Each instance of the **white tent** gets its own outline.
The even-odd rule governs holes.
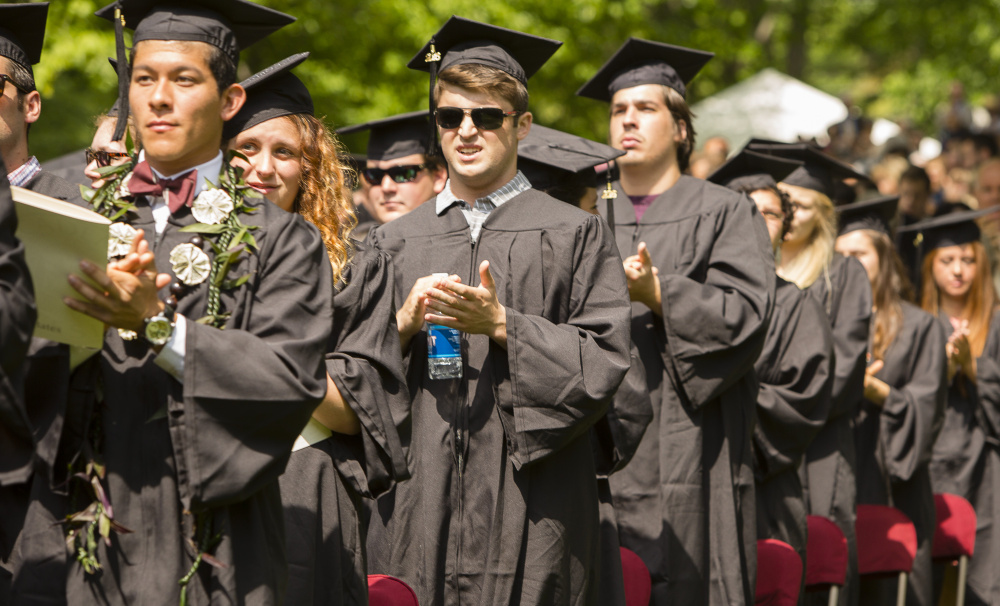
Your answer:
[[[825,139],[827,127],[847,119],[848,109],[840,99],[771,68],[766,68],[753,76],[693,105],[694,121],[698,141],[703,142],[714,136],[721,136],[728,140],[732,149],[736,149],[752,137],[788,142],[797,141],[799,137]]]

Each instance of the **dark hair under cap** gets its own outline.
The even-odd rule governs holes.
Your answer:
[[[48,1],[38,3],[6,4],[0,5],[0,55],[22,66],[31,73],[31,66],[39,62],[43,46],[48,6]]]
[[[247,92],[247,97],[243,106],[237,114],[225,124],[223,138],[228,140],[242,132],[269,120],[284,116],[301,114],[314,115],[314,105],[310,94],[303,82],[289,71],[309,58],[309,52],[304,52],[291,56],[253,75],[240,83]]]
[[[614,94],[620,90],[646,84],[661,84],[678,92],[682,97],[686,97],[686,86],[714,55],[714,53],[631,37],[619,49],[576,94],[585,97],[610,102]]]

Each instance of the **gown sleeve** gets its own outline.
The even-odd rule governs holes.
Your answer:
[[[989,334],[982,356],[977,359],[977,389],[979,406],[977,410],[977,415],[986,435],[986,439],[1000,448],[1000,312],[996,312],[991,319]]]
[[[815,301],[802,293],[795,293],[800,296],[797,313],[789,315],[784,321],[786,325],[773,327],[779,335],[774,341],[774,348],[766,347],[755,367],[760,384],[757,409],[758,421],[754,429],[757,476],[761,481],[781,472],[798,466],[808,447],[827,419],[833,380],[833,337],[824,313]]]
[[[31,423],[25,407],[23,388],[24,363],[36,319],[36,311],[31,280],[24,258],[24,246],[15,236],[17,219],[6,176],[6,170],[0,161],[0,256],[0,485],[26,481],[30,471],[34,442]]]
[[[222,330],[194,322],[188,324],[182,399],[168,403],[168,419],[182,501],[190,511],[242,501],[278,477],[284,469],[295,439],[326,392],[324,356],[332,324],[332,271],[317,229],[297,216],[290,216],[288,221],[275,222],[260,253],[261,262],[248,297],[248,310],[239,324]]]
[[[933,317],[927,316],[915,341],[915,350],[905,357],[905,361],[912,364],[909,380],[904,386],[890,388],[889,396],[883,404],[880,415],[881,427],[880,438],[883,442],[886,470],[895,481],[909,481],[916,470],[930,462],[934,442],[941,427],[948,390],[945,350],[946,338],[941,325]]]
[[[716,398],[751,370],[763,346],[774,300],[775,282],[774,265],[765,225],[754,204],[744,196],[723,208],[715,217],[715,238],[704,281],[677,274],[661,274],[662,318],[666,340],[663,354],[665,367],[675,369],[678,390],[690,405],[696,408]]]
[[[633,344],[630,357],[631,365],[615,396],[607,413],[595,426],[594,439],[595,463],[599,477],[606,477],[628,464],[635,452],[653,416],[653,410],[646,380],[645,370],[636,348]]]
[[[855,258],[844,258],[842,288],[834,318],[830,318],[833,329],[835,361],[835,372],[830,417],[835,418],[845,414],[853,414],[863,397],[872,301],[871,285],[863,266]]]
[[[571,263],[563,264],[572,270],[572,289],[564,321],[556,323],[546,318],[507,308],[507,355],[494,355],[494,372],[498,378],[497,402],[508,443],[510,458],[518,469],[559,450],[585,433],[606,413],[611,400],[629,368],[630,326],[630,309],[623,266],[606,224],[598,216],[590,216],[576,229]]]
[[[397,482],[409,478],[405,449],[410,429],[410,403],[403,371],[393,297],[393,273],[389,255],[359,244],[334,297],[333,326],[326,356],[326,369],[343,397],[359,417],[361,433],[355,437],[334,433],[331,444],[336,468],[345,481],[362,496],[377,497]]]

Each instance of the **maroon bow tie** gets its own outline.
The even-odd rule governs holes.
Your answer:
[[[197,180],[197,170],[193,170],[175,179],[155,179],[151,168],[147,162],[143,161],[136,166],[128,183],[128,189],[133,194],[164,197],[172,214],[176,212],[181,206],[191,206]],[[169,191],[169,197],[165,193]]]

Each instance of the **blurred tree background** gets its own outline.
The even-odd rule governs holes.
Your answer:
[[[573,95],[629,35],[712,51],[717,54],[688,90],[690,103],[710,95],[771,66],[835,95],[846,95],[869,116],[912,120],[933,135],[935,109],[947,99],[950,81],[961,80],[972,103],[982,103],[1000,90],[992,78],[1000,61],[1000,0],[925,3],[906,0],[570,0],[547,2],[532,0],[439,0],[429,3],[406,0],[260,0],[264,4],[297,16],[299,21],[242,53],[241,78],[296,52],[311,51],[311,59],[295,70],[312,91],[318,112],[336,127],[427,107],[427,74],[406,69],[405,64],[452,13],[564,41],[564,45],[530,82],[531,104],[537,122],[601,140],[607,136],[607,106]],[[87,146],[92,134],[92,119],[114,102],[116,82],[106,58],[114,53],[113,27],[92,13],[105,3],[97,0],[53,0],[49,12],[44,54],[35,72],[43,100],[43,116],[31,133],[33,151],[43,160]],[[364,141],[346,140],[358,152]]]

